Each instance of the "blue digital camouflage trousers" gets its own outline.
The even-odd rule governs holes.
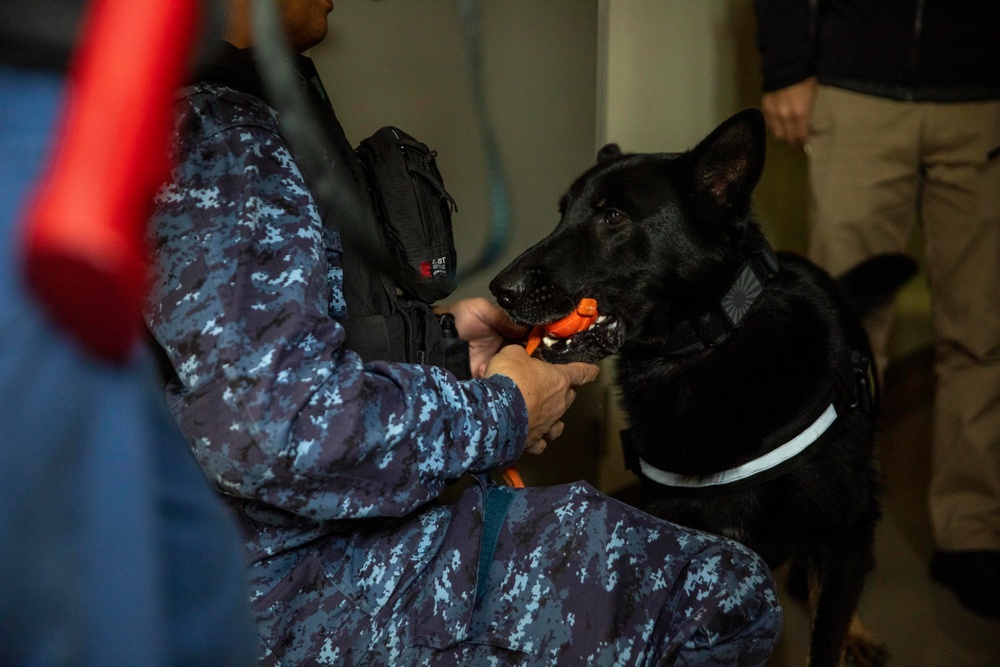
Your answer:
[[[279,581],[272,589],[256,589],[254,603],[263,640],[270,646],[264,665],[654,665],[745,666],[765,664],[780,634],[782,616],[769,570],[757,556],[730,540],[673,525],[607,497],[584,483],[517,490],[478,483],[467,488],[456,504],[429,507],[406,518],[351,526],[284,556],[262,559],[253,569],[260,583]]]

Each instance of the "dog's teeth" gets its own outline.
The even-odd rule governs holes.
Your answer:
[[[596,323],[599,324],[604,322],[608,318],[605,316],[598,316],[596,320]]]
[[[555,337],[550,335],[546,335],[542,341],[548,349],[550,348],[559,340]]]
[[[618,323],[617,321],[614,321],[608,325],[610,330],[611,327],[612,328],[616,328]]]

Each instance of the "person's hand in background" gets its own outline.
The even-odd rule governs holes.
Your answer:
[[[794,148],[803,150],[809,141],[809,121],[816,93],[817,79],[812,77],[787,87],[763,94],[761,106],[768,127],[776,139],[786,142]]]

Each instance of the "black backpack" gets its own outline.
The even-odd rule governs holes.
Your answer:
[[[446,190],[435,160],[437,153],[398,128],[384,127],[358,145],[356,153],[368,179],[374,206],[390,251],[399,265],[394,277],[398,286],[406,296],[428,304],[449,296],[455,289],[457,260],[450,214],[457,209],[454,199]]]

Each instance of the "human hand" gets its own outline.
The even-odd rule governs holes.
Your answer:
[[[526,338],[528,329],[514,323],[504,310],[484,298],[469,298],[440,308],[440,312],[450,312],[454,317],[458,336],[469,343],[470,364],[473,378],[483,377],[490,360],[505,342]]]
[[[560,436],[564,426],[561,418],[576,397],[576,388],[592,381],[598,376],[599,366],[578,362],[555,365],[530,357],[520,345],[506,345],[494,356],[486,368],[485,375],[502,374],[512,379],[521,391],[527,405],[529,426],[525,451],[532,454],[540,454],[550,441]]]
[[[817,81],[814,76],[793,85],[762,95],[761,106],[767,125],[775,137],[802,151],[808,142],[809,136],[808,125],[816,92]]]

